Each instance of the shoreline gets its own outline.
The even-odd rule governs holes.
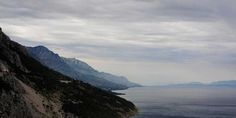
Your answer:
[[[133,101],[127,100],[126,98],[120,97],[126,95],[126,93],[118,92],[115,91],[122,91],[120,90],[113,90],[109,92],[111,92],[111,93],[126,100],[132,103],[135,107],[135,108],[128,112],[122,115],[122,118],[128,118],[133,117],[137,115],[138,115],[139,111],[138,107],[137,107]],[[123,90],[127,90],[131,88],[135,88],[136,87],[132,87],[125,89],[121,89]]]

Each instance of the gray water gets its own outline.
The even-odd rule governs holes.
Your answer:
[[[127,95],[120,95],[124,98],[133,102],[138,108],[139,112],[134,118],[236,118],[236,88],[176,88],[154,87],[140,87],[138,88],[132,88],[127,90],[117,91],[116,92],[124,93]]]

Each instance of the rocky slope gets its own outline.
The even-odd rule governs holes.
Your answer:
[[[12,41],[0,30],[0,116],[4,118],[15,117],[27,117],[31,118],[50,117],[57,117],[55,118],[65,117],[96,118],[124,118],[134,114],[136,110],[135,106],[130,102],[122,98],[116,96],[111,93],[102,90],[77,80],[72,79],[48,68],[44,66],[29,55],[25,47],[17,43]]]

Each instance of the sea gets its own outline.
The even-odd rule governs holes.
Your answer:
[[[125,90],[114,91],[117,92],[126,94],[124,95],[120,95],[120,97],[124,98],[134,103],[137,107],[139,111],[137,115],[131,118],[236,118],[236,88],[218,87],[139,87],[135,88],[132,88]]]

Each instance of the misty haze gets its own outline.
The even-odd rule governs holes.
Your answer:
[[[0,7],[0,114],[1,118],[18,118],[26,117],[33,118],[54,117],[65,118],[69,117],[90,118],[203,118],[236,118],[236,50],[236,0],[124,0],[9,0],[0,0]]]

